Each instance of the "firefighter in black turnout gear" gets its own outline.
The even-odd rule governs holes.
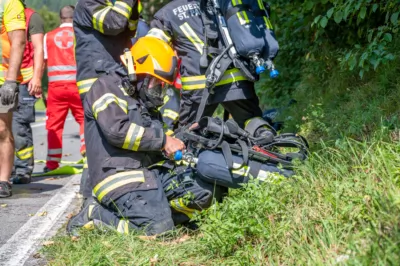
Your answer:
[[[131,47],[131,38],[135,35],[137,28],[141,6],[137,0],[79,0],[74,11],[74,19],[73,24],[75,36],[75,56],[77,68],[77,77],[76,77],[79,94],[82,101],[94,82],[99,77],[100,69],[106,64],[110,67],[120,61],[119,57],[123,52],[125,48]],[[80,191],[84,198],[90,197],[91,193],[87,185],[88,175],[87,163],[85,162],[82,177]]]
[[[220,54],[223,48],[222,39],[216,25],[215,16],[208,14],[206,6],[206,0],[202,1],[196,0],[176,0],[169,3],[162,8],[155,14],[154,19],[151,23],[151,29],[148,35],[159,38],[172,45],[178,56],[182,61],[180,68],[182,86],[180,116],[179,122],[180,126],[184,126],[195,121],[202,95],[206,86],[205,72],[213,56]],[[253,117],[261,116],[262,112],[259,106],[259,101],[254,88],[254,82],[250,82],[238,69],[231,66],[225,73],[223,77],[216,85],[214,89],[214,93],[209,96],[207,104],[203,114],[205,116],[211,116],[220,102],[227,112],[229,112],[240,127],[244,127],[245,121]]]
[[[91,86],[99,75],[98,69],[101,68],[102,62],[119,62],[119,59],[125,48],[131,47],[131,38],[135,37],[141,6],[138,0],[119,0],[115,1],[103,0],[78,0],[74,14],[74,20],[73,24],[76,41],[75,52],[77,67],[77,83],[80,95],[82,100],[91,87]]]
[[[194,210],[208,207],[211,203],[213,185],[206,185],[207,189],[203,189],[200,184],[195,182],[188,189],[179,186],[180,175],[172,175],[167,163],[159,163],[162,158],[162,151],[168,156],[173,155],[176,151],[185,149],[184,143],[180,140],[166,135],[163,130],[162,118],[157,108],[162,105],[165,92],[165,84],[172,84],[176,75],[177,59],[171,47],[161,40],[151,37],[143,37],[129,50],[124,53],[123,60],[127,66],[113,69],[103,69],[103,73],[96,81],[84,99],[85,113],[85,132],[89,169],[89,178],[95,200],[88,200],[80,213],[72,218],[66,229],[73,234],[81,227],[89,227],[99,223],[116,229],[122,233],[127,233],[130,229],[143,230],[148,235],[158,234],[173,229],[175,224],[187,221]],[[158,163],[152,171],[149,166]],[[178,168],[172,167],[175,173]]]
[[[179,116],[180,97],[178,92],[173,87],[169,87],[164,98],[164,104],[158,108],[163,117],[163,120],[167,129],[167,134],[172,135],[174,131],[177,127]],[[132,38],[132,46],[136,43],[139,38],[146,36],[150,29],[146,21],[140,18],[138,24],[136,33],[134,38]]]

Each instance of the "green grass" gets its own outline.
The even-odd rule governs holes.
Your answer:
[[[38,111],[45,111],[46,109],[45,105],[44,104],[43,99],[38,99],[35,104],[35,110]]]
[[[111,232],[106,233],[97,231],[89,232],[76,241],[72,241],[68,236],[59,236],[54,239],[55,243],[41,250],[47,256],[50,265],[156,265],[193,265],[331,265],[339,262],[351,265],[396,265],[400,259],[400,143],[383,141],[382,137],[366,142],[360,142],[346,139],[331,147],[324,146],[319,152],[314,153],[307,164],[299,167],[297,176],[289,179],[278,178],[271,182],[262,184],[250,183],[243,189],[232,191],[223,203],[215,205],[206,212],[197,217],[200,226],[199,230],[188,235],[183,229],[175,232],[175,236],[168,239],[144,241],[135,235],[121,236]]]

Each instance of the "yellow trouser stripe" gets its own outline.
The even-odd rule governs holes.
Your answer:
[[[125,149],[136,151],[137,151],[140,145],[141,140],[145,130],[144,127],[140,126],[136,124],[132,123],[129,128],[127,134],[122,148]]]
[[[184,198],[180,198],[178,199],[177,199],[170,201],[170,205],[177,211],[183,213],[189,217],[190,218],[194,217],[193,216],[193,213],[197,210],[189,208],[184,204],[183,199]]]
[[[142,171],[129,171],[127,172],[117,173],[106,178],[94,187],[93,192],[96,196],[99,201],[103,201],[102,200],[107,194],[116,189],[131,183],[140,182],[144,182],[145,180],[144,176]]]
[[[234,174],[242,176],[248,176],[250,169],[250,167],[245,165],[245,166],[242,167],[238,169],[234,170],[232,170],[232,174]],[[233,167],[235,168],[240,167],[240,164],[234,163],[233,162]]]
[[[186,22],[180,26],[180,28],[188,39],[190,40],[195,47],[200,53],[201,55],[203,52],[203,48],[204,44],[200,38],[199,38],[190,25]]]
[[[34,153],[33,152],[33,146],[29,147],[15,153],[18,158],[23,160],[27,159],[32,158]]]
[[[88,92],[93,84],[97,79],[98,78],[94,78],[90,79],[84,80],[77,82],[77,83],[79,94],[82,94]]]
[[[127,220],[121,219],[118,224],[117,229],[118,232],[122,234],[128,234],[129,232],[129,220]]]
[[[128,111],[128,105],[126,101],[119,98],[113,94],[111,93],[107,93],[94,102],[92,109],[94,116],[97,120],[97,117],[99,113],[107,108],[109,104],[115,102],[126,114]]]

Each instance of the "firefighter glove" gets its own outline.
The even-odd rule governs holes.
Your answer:
[[[1,103],[4,105],[9,105],[13,104],[15,99],[16,99],[15,95],[18,91],[18,85],[16,81],[8,80],[7,79],[1,87],[0,90],[1,99]]]

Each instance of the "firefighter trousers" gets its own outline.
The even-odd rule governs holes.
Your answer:
[[[81,153],[85,152],[84,136],[83,132],[84,112],[77,88],[76,83],[65,83],[63,84],[49,84],[47,104],[47,110],[46,114],[47,118],[46,124],[46,128],[48,132],[48,152],[46,165],[48,169],[52,170],[58,167],[62,157],[62,136],[64,128],[64,124],[69,111],[70,109],[76,121],[80,126]]]
[[[102,203],[96,206],[93,210],[89,210],[89,219],[92,221],[100,221],[104,224],[115,229],[121,233],[127,233],[131,231],[142,231],[147,235],[155,235],[174,229],[174,224],[171,215],[171,211],[161,183],[161,179],[156,177],[154,172],[149,171],[148,173],[155,182],[146,186],[146,189],[140,188],[129,192],[114,200],[106,205]],[[150,179],[150,176],[145,177]]]
[[[246,120],[256,117],[262,116],[262,111],[259,106],[259,99],[255,97],[251,99],[246,99],[230,101],[220,103],[224,109],[228,112],[241,128],[243,128]],[[181,101],[179,123],[179,127],[195,122],[200,103],[182,97]],[[219,103],[213,103],[205,106],[203,116],[212,116],[217,108]]]
[[[31,175],[33,170],[34,164],[34,157],[33,140],[32,129],[30,123],[35,122],[35,111],[34,106],[36,99],[34,96],[29,95],[28,88],[27,84],[19,84],[19,101],[17,109],[13,114],[12,127],[15,143],[15,157],[14,164],[13,175]]]
[[[174,229],[174,226],[188,222],[193,216],[194,212],[206,209],[212,204],[214,195],[217,200],[221,195],[220,187],[200,180],[195,177],[193,169],[186,169],[186,167],[179,168],[172,170],[164,168],[158,168],[151,171],[157,178],[158,188],[144,191],[132,191],[120,197],[108,206],[97,204],[94,208],[90,210],[88,216],[91,221],[99,221],[103,224],[115,229],[121,233],[127,233],[133,230],[144,231],[146,235],[152,235],[159,234]]]

